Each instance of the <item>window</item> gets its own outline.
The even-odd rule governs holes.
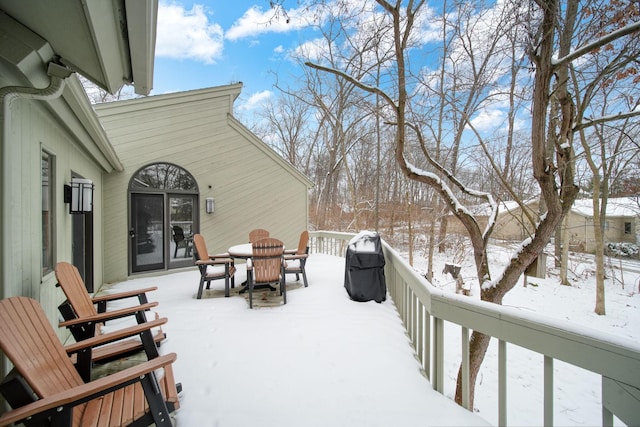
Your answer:
[[[130,188],[133,190],[154,189],[167,190],[176,190],[192,192],[197,192],[197,186],[195,180],[191,174],[179,166],[167,163],[155,163],[140,170],[132,179]]]
[[[625,222],[624,225],[624,234],[631,234],[632,232],[632,226],[631,222]]]
[[[53,179],[53,156],[46,152],[42,152],[41,170],[42,176],[42,267],[42,274],[45,275],[53,270],[53,227],[54,213],[53,200],[54,200],[53,193],[54,184]]]

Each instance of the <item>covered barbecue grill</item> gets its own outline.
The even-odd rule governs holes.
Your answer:
[[[345,257],[345,287],[351,299],[355,301],[364,302],[374,300],[379,303],[386,299],[386,285],[384,273],[385,260],[380,237],[377,232],[363,231],[354,237],[349,243]]]

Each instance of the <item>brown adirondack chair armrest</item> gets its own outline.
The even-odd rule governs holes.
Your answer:
[[[285,261],[290,260],[301,259],[308,258],[308,254],[294,254],[290,255],[284,255],[284,259]]]
[[[85,323],[95,323],[104,322],[132,315],[140,311],[146,311],[158,306],[159,302],[154,302],[150,303],[139,305],[116,310],[100,313],[95,315],[77,319],[73,319],[59,323],[59,327],[65,327],[77,325]]]
[[[208,256],[210,259],[221,258],[231,258],[228,252],[224,252],[226,253],[212,254],[208,254]]]
[[[92,300],[95,304],[99,303],[134,297],[138,297],[140,295],[157,290],[157,285],[152,287],[145,288],[143,289],[139,289],[111,294],[106,294],[93,297]]]
[[[233,264],[233,259],[231,258],[213,258],[215,259],[203,260],[199,260],[194,263],[197,265],[211,265],[226,264],[228,263]]]
[[[92,348],[101,345],[106,344],[137,335],[146,330],[158,327],[168,322],[168,318],[164,317],[159,319],[147,322],[100,335],[75,343],[67,345],[64,348],[67,354],[71,355],[79,352],[87,348]]]
[[[175,353],[170,353],[99,379],[89,382],[54,395],[6,412],[0,418],[0,426],[6,426],[47,411],[66,405],[77,405],[93,399],[116,389],[124,387],[129,384],[134,380],[139,379],[145,375],[163,367],[169,366],[175,361],[177,357]]]

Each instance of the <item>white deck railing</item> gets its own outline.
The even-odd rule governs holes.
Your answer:
[[[445,293],[432,286],[421,276],[392,248],[383,241],[383,248],[386,262],[385,273],[387,289],[395,304],[423,368],[435,389],[443,394],[445,357],[444,346],[445,320],[461,327],[461,346],[463,377],[463,406],[469,407],[469,342],[470,330],[479,331],[498,340],[498,413],[499,425],[507,426],[507,369],[508,359],[507,344],[514,344],[543,355],[544,389],[544,426],[553,426],[553,406],[554,360],[560,360],[598,374],[602,379],[602,426],[612,426],[614,415],[628,425],[640,425],[640,345],[631,341],[605,337],[592,330],[550,320],[534,314],[524,315],[512,308],[473,299],[455,294]],[[349,241],[355,234],[319,231],[311,233],[310,252],[344,257]]]

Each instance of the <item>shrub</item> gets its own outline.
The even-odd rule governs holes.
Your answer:
[[[640,250],[638,246],[634,243],[622,242],[607,242],[607,248],[608,254],[612,256],[623,257],[634,257],[638,255]]]

